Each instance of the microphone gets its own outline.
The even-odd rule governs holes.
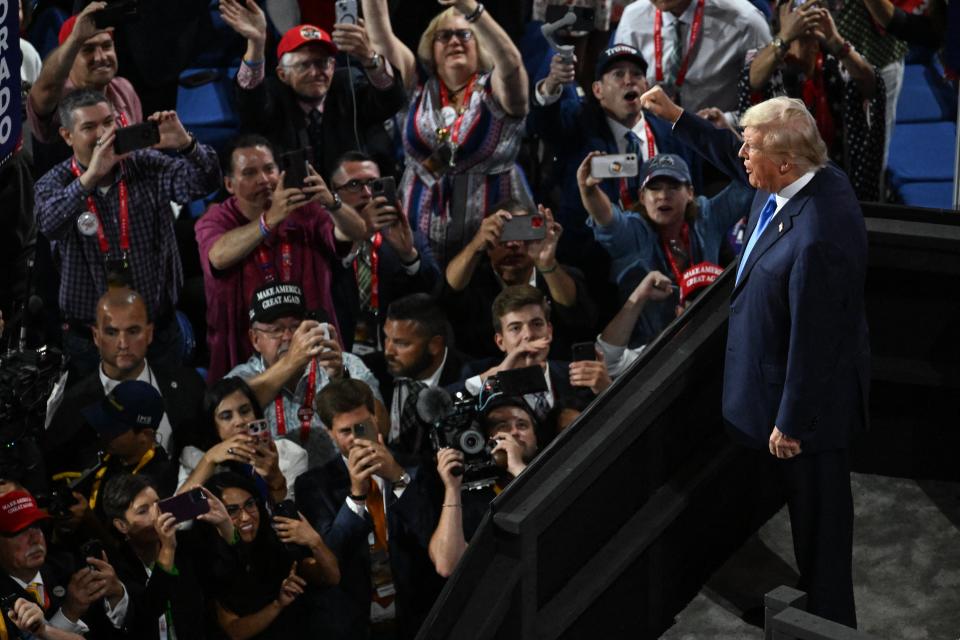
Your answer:
[[[427,387],[421,391],[417,399],[416,406],[416,412],[421,421],[430,424],[435,424],[449,415],[453,407],[453,402],[449,393],[443,389],[438,387]]]
[[[555,22],[551,23],[546,23],[541,26],[541,31],[544,37],[567,64],[572,63],[574,59],[574,45],[561,45],[554,39],[554,33],[558,30],[568,26],[572,26],[576,21],[576,13],[571,9],[561,18]]]

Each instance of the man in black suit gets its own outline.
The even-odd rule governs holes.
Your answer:
[[[612,384],[603,360],[568,362],[548,359],[554,331],[550,319],[551,308],[542,291],[527,284],[519,284],[505,288],[494,300],[492,308],[496,347],[505,355],[498,364],[495,359],[475,361],[466,365],[463,386],[469,394],[478,396],[488,378],[505,371],[534,366],[543,368],[546,391],[526,394],[524,398],[533,409],[538,420],[545,423],[552,409],[565,399],[582,394],[591,399]]]
[[[852,572],[853,513],[848,448],[851,437],[866,426],[870,352],[864,302],[867,238],[862,212],[847,176],[830,161],[813,117],[799,99],[775,98],[751,107],[742,117],[743,141],[680,109],[657,87],[643,96],[644,105],[675,124],[673,130],[716,165],[741,176],[757,189],[747,230],[748,241],[740,260],[731,302],[724,375],[723,414],[735,438],[756,449],[768,451],[786,489],[801,590],[807,592],[809,612],[856,628]]]
[[[445,314],[433,298],[420,292],[393,301],[387,309],[384,328],[385,338],[384,351],[371,354],[364,359],[378,380],[385,404],[390,412],[390,429],[387,442],[395,451],[414,454],[432,452],[425,424],[419,420],[416,410],[417,399],[424,389],[432,387],[446,387],[460,380],[465,361],[463,356],[449,345],[449,328]]]
[[[413,638],[439,590],[439,579],[430,563],[426,550],[435,517],[417,466],[403,468],[384,445],[382,437],[375,435],[373,395],[368,386],[357,379],[332,380],[317,396],[317,411],[339,449],[339,455],[324,466],[309,470],[296,480],[297,506],[335,553],[339,563],[341,578],[339,589],[346,597],[337,614],[349,622],[350,638],[362,638],[392,630],[398,638]]]
[[[392,145],[381,125],[405,106],[405,97],[398,73],[389,71],[389,64],[371,45],[365,29],[355,24],[339,25],[332,35],[314,25],[297,25],[284,34],[277,48],[277,78],[264,78],[267,18],[254,2],[222,0],[219,6],[224,20],[239,34],[247,39],[247,48],[237,75],[237,98],[242,130],[264,134],[281,152],[312,147],[312,163],[321,175],[330,176],[337,159],[345,152],[363,147],[371,151],[382,166],[393,166]],[[353,57],[350,66],[335,71],[335,57],[339,51]]]
[[[191,434],[200,431],[201,408],[205,388],[202,378],[192,369],[185,367],[170,369],[151,366],[145,357],[153,336],[153,324],[149,321],[145,304],[141,296],[129,288],[112,288],[98,302],[93,337],[100,353],[101,363],[97,372],[69,383],[59,406],[51,408],[52,418],[44,439],[44,455],[50,472],[78,471],[96,464],[100,447],[95,429],[77,418],[82,409],[101,400],[121,382],[129,380],[141,380],[156,388],[163,398],[164,412],[157,430],[158,443],[168,451],[175,452],[190,442]]]
[[[0,496],[0,592],[3,596],[14,595],[35,603],[43,609],[46,627],[54,627],[51,637],[65,637],[56,633],[57,629],[78,634],[84,633],[89,629],[82,618],[94,603],[104,600],[108,610],[118,605],[123,595],[123,589],[112,567],[101,558],[85,558],[86,565],[73,573],[69,562],[48,557],[44,526],[50,516],[38,507],[32,495],[24,490],[16,489]],[[8,616],[9,611],[5,607],[0,613],[0,626],[9,633],[17,628]],[[18,614],[22,614],[22,606],[16,609]]]

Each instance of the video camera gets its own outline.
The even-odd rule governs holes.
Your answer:
[[[527,394],[545,392],[547,389],[542,367],[532,366],[519,369],[504,371],[486,379],[480,393],[475,397],[463,392],[457,392],[454,397],[441,388],[429,388],[420,393],[416,407],[419,418],[432,426],[430,439],[435,451],[448,447],[461,451],[464,457],[461,473],[463,477],[462,489],[471,490],[492,486],[503,473],[502,465],[497,464],[492,453],[495,443],[487,438],[481,423],[487,404],[495,398],[502,396],[522,397]]]

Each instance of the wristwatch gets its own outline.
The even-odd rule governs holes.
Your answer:
[[[363,65],[364,69],[371,70],[378,69],[381,65],[382,61],[382,57],[379,53],[375,52],[370,56],[367,62]]]
[[[783,40],[780,36],[775,36],[771,42],[772,45],[778,49],[781,55],[785,55],[789,48],[789,43]]]
[[[333,202],[325,207],[329,212],[334,212],[339,210],[342,206],[342,199],[338,193],[334,192],[333,195]]]
[[[403,488],[410,484],[411,478],[409,474],[405,470],[399,479],[393,483],[393,488]]]

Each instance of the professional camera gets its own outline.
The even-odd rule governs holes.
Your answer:
[[[457,392],[453,398],[444,390],[439,388],[429,388],[420,393],[417,402],[417,412],[421,420],[432,425],[430,437],[435,452],[448,447],[463,452],[462,488],[468,490],[479,489],[493,485],[503,473],[503,468],[494,459],[492,452],[495,444],[486,437],[481,422],[487,404],[494,398],[505,395],[521,397],[526,394],[543,392],[547,390],[542,368],[533,366],[520,369],[505,371],[486,379],[479,395],[475,397],[463,392]]]

